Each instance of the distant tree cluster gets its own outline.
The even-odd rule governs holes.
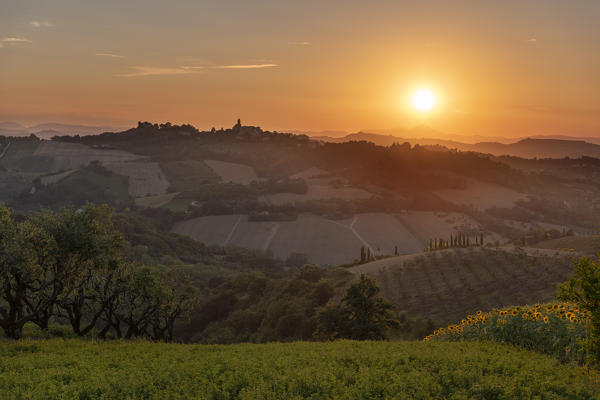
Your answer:
[[[125,243],[121,234],[113,225],[111,211],[105,206],[89,205],[79,210],[65,209],[56,213],[45,211],[25,217],[14,216],[9,209],[0,206],[0,326],[9,338],[20,339],[24,324],[31,322],[46,330],[52,320],[69,324],[76,335],[85,336],[93,331],[101,338],[111,334],[117,337],[130,338],[139,336],[168,341],[173,339],[175,321],[188,315],[197,300],[195,290],[189,283],[188,275],[176,269],[164,272],[148,267],[127,262],[122,254]]]
[[[450,235],[449,239],[440,238],[436,239],[430,239],[429,244],[425,249],[425,251],[430,251],[453,248],[480,247],[484,245],[484,236],[482,232],[480,235],[474,235],[473,239],[471,239],[471,235],[460,233],[456,235]]]

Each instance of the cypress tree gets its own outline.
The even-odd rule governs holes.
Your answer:
[[[362,264],[363,263],[365,262],[365,258],[366,256],[364,246],[361,246],[360,260]]]
[[[480,235],[480,246],[483,246],[484,244],[484,236],[482,232]]]

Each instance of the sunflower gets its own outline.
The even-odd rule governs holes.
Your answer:
[[[519,315],[518,314],[518,310],[517,309],[513,309],[512,311],[512,315],[515,316]]]

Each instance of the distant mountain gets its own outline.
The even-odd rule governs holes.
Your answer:
[[[0,135],[5,136],[27,136],[33,133],[39,137],[48,138],[58,135],[90,135],[99,134],[104,132],[119,131],[123,129],[107,126],[96,126],[76,125],[56,123],[44,123],[28,127],[16,122],[0,122]]]
[[[523,138],[508,138],[500,136],[468,135],[464,135],[442,132],[434,129],[427,125],[422,124],[408,129],[401,128],[383,129],[366,129],[361,131],[378,134],[421,139],[437,139],[444,138],[447,140],[469,144],[474,144],[480,142],[489,142],[512,143]]]
[[[334,130],[314,131],[292,130],[284,130],[281,132],[285,132],[292,133],[298,135],[306,135],[310,137],[326,137],[337,138],[345,136],[349,134],[349,132],[340,130]]]
[[[491,143],[478,143],[472,146],[472,151],[497,155],[510,155],[525,158],[562,158],[567,157],[576,158],[586,156],[600,158],[600,145],[587,142],[580,140],[542,139],[537,139],[527,138],[511,144]]]
[[[462,151],[470,151],[496,155],[494,156],[508,155],[526,158],[561,158],[568,157],[575,158],[586,156],[600,158],[600,145],[580,140],[546,139],[540,139],[526,138],[513,143],[483,142],[472,144],[436,138],[416,138],[407,136],[403,137],[392,135],[385,135],[373,133],[360,132],[336,138],[325,136],[313,136],[312,139],[338,143],[350,141],[369,141],[382,146],[388,146],[394,143],[408,142],[413,145],[417,144],[425,146],[441,146]]]
[[[97,134],[110,131],[115,131],[115,128],[108,126],[97,126],[75,125],[56,123],[44,123],[27,128],[31,131],[35,133],[40,131],[51,130],[59,132],[63,134],[67,134],[71,135],[76,134],[83,134],[87,135],[92,134]]]
[[[0,122],[0,129],[13,130],[25,130],[28,129],[24,126],[18,123],[14,122]]]
[[[26,127],[18,123],[14,122],[0,122],[0,135],[5,136],[24,136],[29,134]]]
[[[561,135],[535,135],[537,136],[532,136],[529,138],[536,139],[552,139],[576,141],[583,141],[591,143],[600,145],[600,137],[580,137]]]

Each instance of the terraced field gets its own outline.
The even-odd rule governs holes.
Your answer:
[[[428,316],[438,323],[443,324],[455,322],[465,315],[473,313],[480,309],[485,310],[517,304],[531,304],[552,300],[558,283],[566,281],[573,268],[568,257],[530,256],[524,253],[482,248],[444,250],[385,259],[350,268],[350,271],[356,274],[365,273],[375,278],[381,286],[383,295],[398,309],[416,316]]]
[[[398,216],[381,213],[368,213],[342,220],[331,220],[323,217],[307,214],[300,215],[296,221],[250,222],[245,215],[208,216],[196,218],[178,223],[174,228],[175,232],[190,236],[204,243],[214,245],[232,245],[272,251],[275,256],[285,258],[295,251],[306,254],[312,263],[337,265],[351,262],[360,257],[360,247],[364,246],[371,249],[371,253],[377,255],[392,255],[397,245],[399,253],[413,253],[422,251],[431,237],[439,237],[439,231],[435,230],[435,222],[445,221],[448,237],[451,232],[458,232],[451,227],[463,228],[461,224],[464,219],[456,215],[450,217],[446,214],[422,213],[406,213]],[[429,228],[421,226],[420,221],[427,221],[431,224]]]
[[[361,241],[353,234],[348,225],[331,221],[321,217],[309,215],[300,215],[297,221],[274,222],[249,222],[246,215],[228,215],[226,216],[210,216],[197,218],[179,223],[174,228],[175,232],[188,235],[206,244],[240,246],[273,252],[276,257],[285,258],[292,252],[305,253],[312,262],[323,264],[339,264],[350,261],[358,257],[360,253]]]

